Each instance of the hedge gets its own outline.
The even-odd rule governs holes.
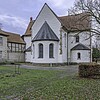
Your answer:
[[[86,78],[90,77],[94,77],[95,76],[100,78],[100,65],[95,63],[90,63],[88,64],[80,64],[79,67],[79,76],[82,77],[88,77]]]

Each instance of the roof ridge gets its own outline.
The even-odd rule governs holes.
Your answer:
[[[20,34],[11,32],[9,32],[2,30],[4,33],[9,34],[19,35],[20,37]]]

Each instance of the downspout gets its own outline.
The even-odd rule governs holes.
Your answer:
[[[90,64],[92,61],[92,42],[91,44],[92,40],[91,33],[90,31]]]
[[[62,55],[62,29],[60,29],[60,55]]]
[[[68,56],[68,36],[69,32],[67,32],[67,65],[69,65],[69,62],[68,59],[69,61]]]
[[[7,59],[9,62],[9,51],[7,49]]]
[[[9,62],[9,47],[7,42],[7,59]]]
[[[92,22],[90,22],[90,62],[92,62],[92,31],[91,33]],[[93,17],[90,17],[90,21],[92,18]]]

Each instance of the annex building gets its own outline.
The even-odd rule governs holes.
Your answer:
[[[24,62],[25,60],[25,55],[24,50],[25,52],[25,46],[26,44],[25,43],[19,34],[17,34],[9,32],[4,31],[0,29],[0,62],[11,61]]]

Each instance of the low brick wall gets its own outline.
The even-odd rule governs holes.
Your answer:
[[[80,64],[79,67],[79,76],[82,77],[86,77],[89,78],[87,77],[99,76],[100,78],[100,65],[99,64],[91,63],[89,64]]]

